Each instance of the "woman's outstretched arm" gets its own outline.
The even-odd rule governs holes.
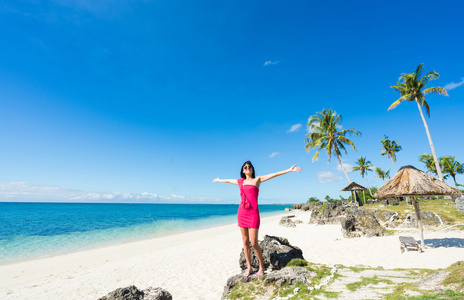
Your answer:
[[[301,172],[302,168],[300,167],[296,167],[296,164],[289,168],[289,169],[274,173],[262,176],[257,176],[259,177],[261,182],[264,182],[273,178],[279,176],[292,172]]]
[[[212,183],[217,182],[225,183],[229,183],[233,184],[238,185],[238,183],[236,179],[219,179],[219,177],[218,177],[212,181],[214,182]]]

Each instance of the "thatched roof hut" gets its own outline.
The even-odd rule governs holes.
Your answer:
[[[425,247],[422,222],[419,205],[414,197],[419,196],[462,195],[459,190],[452,187],[440,180],[419,170],[412,166],[408,165],[401,168],[395,176],[390,179],[382,186],[378,189],[374,196],[379,199],[385,198],[402,196],[411,197],[415,212],[419,223],[421,239],[421,247],[423,251]]]
[[[364,195],[364,191],[368,189],[360,185],[355,182],[351,182],[351,183],[342,189],[341,191],[351,191],[352,197],[352,199],[358,202],[359,206],[362,206],[363,204],[360,198],[354,193],[357,191],[363,191],[363,195]],[[364,197],[365,199],[365,196]]]
[[[355,182],[351,182],[351,183],[342,189],[341,191],[353,191],[362,190],[366,190],[368,189],[364,187],[359,184],[358,184]]]
[[[452,195],[458,196],[462,193],[457,189],[452,187],[440,180],[413,167],[408,165],[401,168],[395,176],[390,179],[378,189],[374,196],[376,198],[380,199],[396,197],[419,196],[429,196]]]

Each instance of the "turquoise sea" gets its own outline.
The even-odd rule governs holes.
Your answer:
[[[235,223],[238,205],[186,204],[105,204],[83,203],[0,203],[0,264],[66,253],[108,245],[166,235],[209,227]],[[278,214],[283,212],[288,205],[260,205],[259,209],[262,217]]]

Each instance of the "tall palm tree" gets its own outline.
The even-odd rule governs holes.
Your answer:
[[[396,174],[397,170],[395,166],[394,161],[396,161],[396,152],[398,152],[403,149],[402,148],[397,142],[397,141],[392,140],[391,142],[388,138],[388,136],[384,135],[385,139],[380,141],[382,144],[382,151],[381,155],[387,155],[391,160]]]
[[[390,178],[389,171],[390,173],[390,170],[386,171],[380,168],[381,167],[375,167],[377,168],[373,171],[377,174],[376,177],[381,178],[383,181],[384,183],[385,178]]]
[[[353,167],[353,170],[356,171],[360,171],[362,177],[366,179],[366,182],[371,196],[373,199],[373,197],[367,178],[367,172],[372,171],[373,166],[370,161],[366,160],[366,157],[361,157],[357,159],[356,163],[357,165]]]
[[[459,162],[455,160],[455,156],[445,156],[440,159],[440,164],[442,167],[445,174],[449,175],[453,178],[456,188],[459,184],[456,182],[456,178],[455,178],[457,174],[463,174],[464,172],[464,163],[460,164]]]
[[[437,171],[433,156],[430,154],[423,153],[419,158],[419,162],[420,161],[424,163],[428,173],[437,175]]]
[[[354,129],[341,129],[342,116],[330,109],[321,111],[312,116],[308,120],[308,125],[310,132],[306,136],[306,143],[305,148],[307,152],[315,148],[317,148],[316,152],[313,157],[313,161],[318,159],[320,150],[326,150],[328,157],[328,163],[330,163],[332,154],[335,154],[342,169],[350,183],[352,183],[341,161],[341,150],[344,150],[346,154],[347,152],[345,145],[350,145],[355,151],[356,148],[353,142],[345,136],[348,134],[361,135],[361,133]]]
[[[400,93],[401,97],[392,104],[388,109],[389,110],[393,109],[404,101],[415,101],[418,107],[424,125],[431,149],[439,180],[443,180],[443,176],[440,167],[428,126],[421,107],[424,106],[429,117],[430,117],[430,109],[428,104],[425,99],[425,95],[433,93],[448,96],[448,93],[444,87],[435,87],[425,88],[430,81],[439,78],[439,74],[432,70],[422,77],[423,67],[423,63],[419,64],[414,73],[403,73],[397,82],[398,86],[391,86],[392,88]]]

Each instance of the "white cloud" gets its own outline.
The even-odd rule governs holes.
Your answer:
[[[347,173],[349,173],[353,171],[353,166],[347,163],[343,163],[342,161],[343,166],[345,169]],[[336,168],[339,171],[343,171],[339,163]]]
[[[212,203],[219,201],[217,199],[207,198],[188,198],[184,196],[172,194],[168,195],[159,195],[155,193],[147,193],[149,192],[137,193],[107,192],[93,192],[41,185],[29,185],[24,182],[0,182],[0,201],[23,202],[96,202],[119,203],[203,203],[207,202]]]
[[[274,152],[270,154],[269,157],[270,158],[272,158],[278,155],[280,153],[278,152]]]
[[[317,173],[318,181],[318,183],[324,184],[325,183],[330,183],[338,181],[344,178],[339,175],[335,174],[329,171],[322,171]]]
[[[270,60],[268,62],[267,60],[264,64],[264,66],[266,66],[278,64],[278,61],[274,61],[274,62]]]
[[[464,85],[464,76],[461,81],[462,82],[455,83],[453,82],[445,85],[444,88],[447,90],[451,90],[459,87],[463,85]]]
[[[320,126],[320,123],[317,119],[314,123],[313,121],[313,125],[317,127]],[[307,125],[307,132],[310,133],[315,132],[310,128],[311,127]],[[309,124],[309,120],[308,118],[308,122]]]
[[[286,132],[288,133],[293,132],[295,132],[301,129],[302,125],[303,124],[294,124],[296,125],[292,125],[290,129]]]

